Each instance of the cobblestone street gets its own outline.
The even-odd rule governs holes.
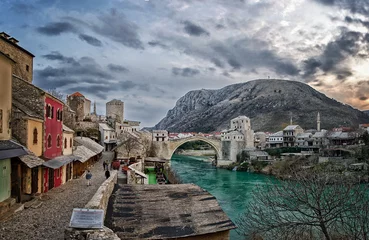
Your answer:
[[[64,228],[69,225],[70,220],[73,208],[83,208],[96,192],[98,188],[105,179],[102,161],[106,160],[110,161],[114,156],[112,152],[103,152],[102,158],[91,168],[92,176],[92,186],[86,187],[86,180],[84,176],[78,179],[74,179],[59,187],[51,190],[48,193],[44,194],[42,205],[38,208],[31,208],[25,209],[17,213],[10,219],[4,222],[0,223],[0,240],[27,240],[31,239],[44,240],[64,239]]]

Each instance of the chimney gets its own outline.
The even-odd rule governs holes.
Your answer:
[[[0,33],[0,37],[2,37],[6,39],[7,39],[11,36],[7,34],[8,33],[2,32]]]
[[[18,44],[19,41],[13,37],[10,37],[8,40],[15,44]]]

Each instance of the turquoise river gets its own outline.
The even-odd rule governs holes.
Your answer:
[[[173,155],[171,162],[171,167],[179,176],[183,183],[193,183],[198,185],[209,192],[216,197],[220,205],[233,222],[235,221],[245,208],[246,204],[250,199],[252,191],[257,184],[268,184],[268,180],[270,177],[264,175],[245,172],[238,172],[214,168],[206,158],[187,156],[177,155]],[[235,230],[231,230],[231,239],[234,240],[243,239]]]

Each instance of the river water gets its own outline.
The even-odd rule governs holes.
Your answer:
[[[247,203],[250,199],[253,190],[257,184],[267,184],[270,177],[265,175],[243,172],[238,172],[214,168],[206,158],[189,156],[173,155],[171,162],[171,167],[178,175],[181,179],[183,183],[193,183],[201,187],[209,192],[216,197],[221,207],[234,223],[237,218],[244,210]],[[236,240],[243,239],[235,230],[231,230],[231,239]]]

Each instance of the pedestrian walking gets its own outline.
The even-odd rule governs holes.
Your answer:
[[[106,170],[107,168],[107,164],[105,160],[103,163],[103,169]]]
[[[87,186],[91,186],[91,182],[92,174],[89,169],[88,171],[87,169],[86,178],[87,182]]]
[[[107,169],[105,172],[106,179],[108,179],[110,176],[110,171]]]

